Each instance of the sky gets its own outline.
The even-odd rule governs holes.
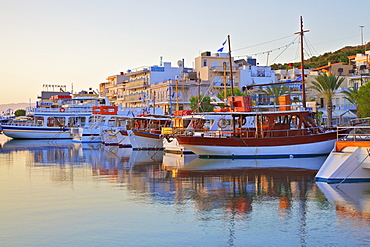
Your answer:
[[[164,62],[171,62],[172,66],[177,66],[177,61],[184,59],[186,67],[194,67],[194,59],[205,51],[216,52],[230,34],[232,56],[236,58],[255,57],[260,66],[274,63],[300,62],[298,35],[294,34],[300,30],[300,16],[302,16],[305,33],[305,58],[335,51],[345,46],[357,46],[370,41],[370,0],[347,1],[343,0],[330,1],[326,0],[284,0],[280,1],[272,0],[257,1],[245,0],[224,1],[214,0],[191,0],[185,1],[157,0],[0,0],[0,104],[28,102],[35,102],[40,95],[44,84],[66,85],[68,90],[76,91],[99,88],[99,84],[106,81],[106,77],[144,66],[159,65],[161,56]],[[224,51],[229,51],[226,45]]]

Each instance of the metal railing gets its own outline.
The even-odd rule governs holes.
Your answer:
[[[313,127],[311,128],[294,129],[280,130],[264,130],[258,129],[257,132],[255,128],[243,129],[236,129],[235,131],[229,130],[220,130],[198,129],[176,128],[172,128],[172,134],[170,134],[171,132],[166,133],[168,134],[176,136],[201,136],[218,137],[225,138],[230,137],[255,138],[267,138],[282,137],[305,136],[316,133],[320,133],[321,128],[317,127]]]

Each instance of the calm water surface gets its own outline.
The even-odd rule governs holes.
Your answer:
[[[134,151],[130,149],[93,145],[74,144],[70,141],[7,141],[5,137],[0,135],[0,246],[354,246],[370,244],[370,183],[333,185],[314,182],[314,176],[325,158],[260,160],[208,160],[198,159],[193,155],[180,156],[161,152]],[[276,168],[284,164],[285,168]]]

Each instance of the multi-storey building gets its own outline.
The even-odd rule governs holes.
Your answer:
[[[226,88],[230,88],[231,86],[230,79],[231,71],[232,69],[233,83],[233,87],[239,87],[240,83],[240,75],[239,70],[237,66],[234,62],[234,58],[231,59],[232,66],[230,68],[230,59],[227,53],[217,53],[211,54],[210,50],[202,53],[200,57],[195,58],[195,66],[194,70],[202,82],[203,81],[209,81],[211,87],[210,90],[215,92],[219,92]]]
[[[225,89],[231,89],[230,75],[232,70],[234,88],[238,88],[242,89],[249,85],[256,84],[271,83],[275,81],[275,73],[267,66],[256,66],[256,61],[250,58],[237,60],[231,59],[232,66],[230,68],[230,59],[227,53],[217,53],[203,52],[200,57],[195,58],[195,69],[185,68],[182,60],[177,67],[172,67],[170,63],[166,62],[161,66],[142,67],[122,73],[118,75],[108,77],[106,82],[100,84],[100,90],[101,94],[107,96],[112,103],[124,107],[150,107],[154,106],[162,108],[163,112],[172,113],[176,110],[185,110],[190,109],[190,98],[200,94],[204,94],[211,97]]]
[[[108,98],[112,105],[120,105],[122,99],[123,99],[125,91],[125,84],[129,77],[122,72],[119,73],[121,74],[117,75],[108,76],[106,80],[108,80],[105,82],[100,84],[100,94]]]
[[[351,56],[349,57],[350,61],[353,65],[353,75],[349,77],[349,79],[348,86],[358,88],[370,81],[370,51],[366,51],[365,54],[356,54],[355,56]]]

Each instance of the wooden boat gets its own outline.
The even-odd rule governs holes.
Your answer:
[[[163,142],[161,134],[161,129],[164,127],[169,127],[171,123],[171,117],[162,115],[139,115],[131,119],[130,124],[127,130],[131,145],[134,150],[163,150]]]
[[[184,132],[176,137],[180,145],[192,151],[201,158],[270,158],[303,157],[326,155],[332,150],[337,139],[337,130],[326,130],[316,125],[309,111],[301,110],[290,110],[284,106],[279,106],[277,111],[252,112],[252,107],[246,104],[234,107],[233,111],[227,112],[217,112],[208,114],[216,114],[224,116],[223,120],[228,116],[232,118],[229,125],[222,126],[221,121],[219,125],[225,129],[213,131],[204,131],[203,135],[197,136]],[[240,96],[236,99],[231,99],[232,103],[245,102],[245,98]],[[338,131],[341,134],[348,133],[348,129],[342,129]],[[232,128],[227,131],[227,127]]]

